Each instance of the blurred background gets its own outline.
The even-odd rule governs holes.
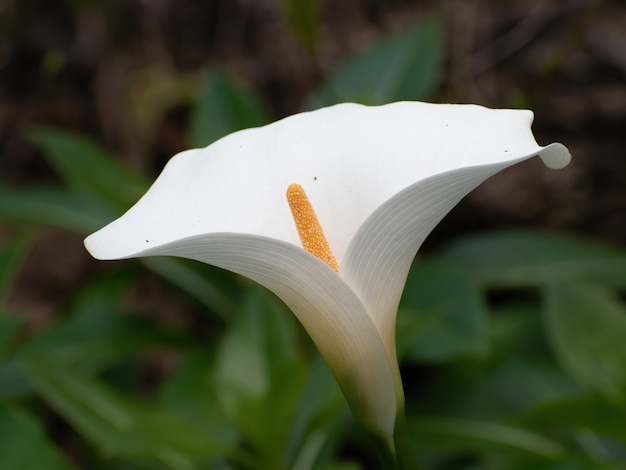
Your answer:
[[[95,468],[336,469],[378,468],[364,432],[354,424],[333,382],[307,338],[278,301],[248,281],[210,267],[171,259],[106,263],[93,261],[82,247],[82,237],[124,212],[142,193],[172,155],[190,147],[203,146],[236,129],[260,125],[305,110],[344,101],[378,104],[404,99],[533,109],[538,143],[563,142],[573,154],[572,165],[556,173],[533,160],[504,171],[470,194],[439,226],[424,245],[425,262],[412,273],[402,307],[400,340],[411,428],[424,469],[569,469],[624,468],[626,461],[626,351],[622,342],[626,321],[621,297],[626,278],[626,159],[626,5],[616,0],[442,0],[204,0],[0,0],[0,361],[0,455],[7,455],[1,469]]]

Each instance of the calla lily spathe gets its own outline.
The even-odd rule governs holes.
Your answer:
[[[473,105],[441,105],[413,102],[401,102],[377,107],[343,104],[292,116],[267,126],[236,132],[203,149],[188,150],[175,156],[145,195],[125,215],[84,240],[89,253],[102,260],[157,255],[170,255],[195,259],[239,273],[260,283],[280,297],[301,321],[329,365],[357,418],[388,441],[392,449],[396,415],[404,409],[404,399],[395,348],[396,312],[410,265],[422,242],[445,214],[476,186],[500,170],[537,155],[551,168],[563,168],[571,159],[566,147],[557,143],[542,147],[537,144],[530,129],[533,117],[530,111],[489,109]],[[311,202],[339,266],[338,274],[321,260],[303,250],[284,192],[292,183],[301,185]]]

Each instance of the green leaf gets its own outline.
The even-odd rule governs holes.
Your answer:
[[[549,357],[549,350],[543,334],[543,327],[540,303],[519,303],[513,302],[502,305],[498,305],[491,308],[492,313],[489,324],[489,337],[494,350],[494,357],[503,361],[511,357],[519,357],[522,353],[526,358]]]
[[[492,364],[488,377],[480,381],[480,385],[474,393],[488,411],[497,409],[496,402],[505,405],[505,415],[510,415],[511,411],[518,412],[539,403],[588,392],[588,388],[582,385],[563,371],[554,360],[544,333],[540,306],[532,304],[512,304],[494,308],[490,320],[490,336],[493,347]]]
[[[59,454],[57,450],[47,441],[43,427],[29,414],[22,410],[0,403],[0,451],[2,468],[20,470],[68,470],[72,468]]]
[[[434,418],[420,417],[409,421],[410,434],[418,437],[422,445],[461,449],[509,448],[553,460],[563,456],[566,451],[560,444],[533,432],[517,427],[504,424],[452,418]]]
[[[121,457],[149,462],[159,462],[169,468],[176,470],[190,470],[195,468],[195,462],[204,461],[226,452],[221,444],[166,409],[130,402],[100,381],[32,355],[26,358],[28,370],[35,382],[38,390],[48,403],[86,438],[99,448],[105,455]]]
[[[316,356],[309,370],[308,382],[304,390],[300,395],[300,402],[296,411],[291,430],[289,444],[285,452],[286,461],[291,462],[294,470],[309,470],[318,459],[324,448],[335,446],[337,437],[335,429],[351,419],[347,404],[337,383],[327,365],[320,356]]]
[[[180,334],[168,329],[162,329],[150,318],[130,313],[117,306],[120,295],[125,291],[125,285],[133,278],[125,279],[118,273],[114,273],[111,279],[104,279],[92,284],[82,293],[77,302],[77,306],[68,317],[58,322],[27,342],[11,357],[0,365],[0,397],[11,397],[32,393],[32,382],[25,371],[23,357],[30,355],[42,357],[59,365],[72,367],[84,372],[92,373],[117,364],[123,359],[148,351],[165,348],[179,348],[189,342]]]
[[[0,398],[14,398],[33,393],[32,392],[32,382],[26,373],[22,362],[19,357],[12,356],[0,364]]]
[[[239,434],[232,421],[228,419],[217,398],[216,389],[220,386],[214,383],[213,376],[214,358],[204,351],[193,354],[177,368],[176,372],[170,377],[164,385],[162,391],[163,402],[172,410],[176,412],[186,420],[216,439],[226,447],[234,445]]]
[[[122,358],[147,350],[182,344],[183,339],[175,333],[159,329],[151,319],[119,310],[108,309],[95,306],[79,312],[68,319],[47,330],[24,346],[23,354],[36,354],[62,365],[70,365],[86,371],[96,371],[111,365]]]
[[[0,186],[0,221],[14,223],[24,223],[39,226],[50,226],[84,234],[94,231],[114,219],[114,211],[104,207],[92,200],[88,200],[64,189],[49,187],[33,187],[16,189]]]
[[[222,320],[228,320],[235,309],[233,301],[224,293],[228,288],[223,281],[231,275],[225,275],[223,271],[218,268],[183,259],[168,257],[147,257],[140,260],[142,264],[188,294],[196,300],[208,308],[210,312]]]
[[[174,347],[184,344],[186,338],[170,328],[166,329],[159,327],[154,319],[129,312],[121,308],[121,299],[135,280],[134,275],[117,271],[95,280],[82,291],[68,317],[45,330],[22,347],[21,355],[34,355],[63,366],[70,366],[87,371],[96,371],[110,366],[122,358],[152,349],[167,347]]]
[[[452,243],[441,252],[442,256],[466,267],[475,277],[477,281],[491,287],[512,287],[535,286],[554,281],[589,280],[600,281],[620,285],[626,284],[626,252],[604,245],[568,236],[528,231],[508,231],[510,232],[489,233],[467,237]]]
[[[9,290],[25,256],[29,243],[27,238],[22,238],[8,243],[0,249],[0,304],[2,303]],[[16,334],[21,328],[24,322],[24,318],[15,314],[10,314],[0,309],[0,358],[5,354]]]
[[[492,458],[475,466],[463,467],[463,470],[500,470],[504,469],[509,470],[610,470],[623,470],[623,463],[618,462],[602,461],[576,456],[566,457],[556,462],[530,458],[521,458],[517,456],[511,458]]]
[[[218,402],[227,415],[234,420],[254,453],[259,468],[279,468],[287,446],[296,412],[296,406],[306,383],[307,367],[301,358],[298,350],[293,316],[282,303],[266,290],[257,285],[249,290],[244,302],[230,326],[217,352],[212,381],[218,397]]]
[[[241,308],[218,349],[215,373],[215,380],[220,388],[220,399],[224,409],[236,416],[242,403],[260,398],[269,390],[272,380],[284,366],[296,358],[295,332],[292,325],[291,313],[271,294],[259,286],[254,286],[248,293],[243,308]]]
[[[626,406],[612,403],[600,397],[594,396],[588,396],[561,400],[543,404],[520,416],[518,422],[525,426],[530,426],[541,429],[554,430],[586,430],[615,439],[626,445]]]
[[[29,135],[32,141],[43,150],[47,159],[67,184],[75,193],[106,204],[111,208],[127,209],[138,200],[148,188],[147,181],[133,174],[122,167],[113,156],[108,153],[97,144],[83,136],[64,131],[44,128],[38,128],[31,131]]]
[[[580,458],[582,459],[566,459],[563,461],[556,463],[546,463],[534,465],[523,464],[510,470],[526,470],[530,468],[534,470],[623,470],[623,462],[602,462],[595,460],[586,459]]]
[[[278,468],[283,460],[283,455],[289,440],[297,406],[306,383],[307,367],[301,362],[294,361],[274,371],[274,376],[269,388],[262,397],[244,402],[241,405],[238,424],[247,441],[254,447],[259,457],[263,462],[258,468]]]
[[[26,238],[22,238],[8,243],[0,249],[0,302],[2,302],[13,282],[13,279],[17,273],[25,256],[29,244]]]
[[[89,283],[76,293],[72,310],[72,315],[81,315],[81,312],[119,310],[124,300],[124,296],[138,283],[137,273],[123,269],[113,269],[95,278],[90,279]]]
[[[314,467],[314,470],[362,470],[362,466],[356,463],[344,462],[328,462],[330,463],[325,463]]]
[[[384,39],[349,59],[331,74],[322,88],[310,99],[307,109],[314,109],[342,102],[355,102],[370,105],[376,105],[403,100],[411,100],[424,101],[432,98],[441,78],[444,53],[443,26],[439,18],[431,17],[412,29]]]
[[[540,403],[578,395],[588,391],[568,376],[555,365],[544,361],[531,361],[520,358],[512,358],[494,371],[494,372],[483,385],[485,388],[479,388],[477,394],[486,401],[485,406],[489,409],[495,408],[496,399],[506,404],[509,412],[514,411],[518,412]]]
[[[487,331],[487,309],[480,291],[468,274],[452,265],[434,260],[429,261],[421,259],[411,268],[400,305],[398,331],[408,330],[411,334],[399,338],[399,350],[401,356],[406,350],[406,357],[413,360],[443,361],[462,356],[482,357],[488,352]]]
[[[268,112],[259,100],[252,94],[227,76],[216,70],[214,70],[207,74],[205,85],[197,102],[192,111],[190,121],[190,134],[191,142],[194,147],[205,147],[222,137],[238,130],[265,125],[269,122]]]
[[[311,53],[315,52],[318,41],[319,31],[319,25],[318,4],[317,0],[278,0],[277,3],[281,8],[289,26],[304,47]]]
[[[24,323],[24,318],[20,316],[11,314],[0,314],[0,359],[4,356],[16,334],[22,327]]]
[[[95,202],[86,200],[64,189],[45,188],[11,189],[0,186],[0,221],[31,224],[39,226],[50,226],[84,234],[91,233],[110,222],[118,211],[107,209]],[[223,272],[208,266],[204,266],[181,259],[160,257],[141,258],[140,262],[159,275],[189,294],[223,320],[229,318],[234,307],[233,303],[224,292],[226,286],[217,284],[216,281],[225,279]]]
[[[604,287],[578,283],[570,284],[550,284],[545,288],[546,302],[546,322],[549,338],[557,357],[565,369],[575,378],[612,398],[626,401],[626,309],[613,293]]]

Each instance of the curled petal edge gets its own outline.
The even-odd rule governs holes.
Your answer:
[[[367,218],[351,241],[342,264],[342,276],[361,300],[379,330],[390,360],[396,357],[395,342],[395,327],[397,310],[408,273],[414,258],[424,240],[445,215],[464,197],[484,181],[505,168],[538,155],[547,167],[560,170],[570,162],[571,156],[566,147],[559,143],[554,143],[542,148],[538,147],[537,152],[500,162],[456,169],[421,180],[399,192],[380,206]]]

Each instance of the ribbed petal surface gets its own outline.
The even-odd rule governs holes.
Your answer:
[[[284,301],[306,329],[330,367],[355,415],[361,422],[392,442],[393,430],[396,408],[396,395],[392,370],[378,331],[370,316],[350,287],[326,264],[293,245],[264,237],[249,235],[216,233],[182,239],[138,254],[136,256],[169,255],[194,259],[238,273],[255,281],[269,289]]]
[[[528,155],[511,154],[510,158],[494,164],[463,167],[427,178],[412,185],[397,194],[384,203],[364,222],[350,244],[342,266],[342,276],[356,293],[370,313],[380,331],[389,357],[395,359],[395,325],[397,308],[412,261],[424,240],[440,221],[461,199],[486,179],[507,167],[537,155],[541,157],[548,167],[558,168],[569,162],[569,152],[560,144],[553,144],[544,148],[538,147]]]

